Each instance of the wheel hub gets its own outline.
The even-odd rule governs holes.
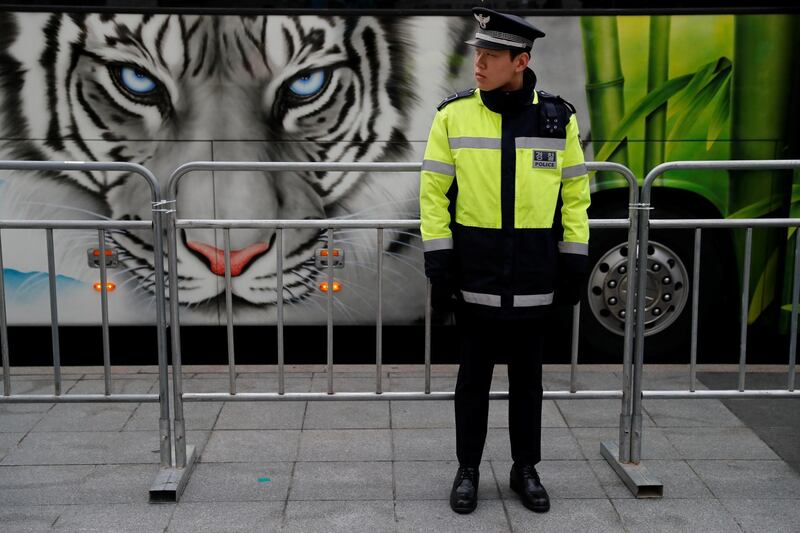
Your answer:
[[[647,279],[645,295],[645,336],[664,330],[676,320],[685,306],[689,296],[687,272],[679,256],[667,247],[657,242],[649,242],[647,258]],[[628,290],[628,244],[623,243],[609,250],[595,265],[590,274],[588,289],[588,299],[592,313],[603,326],[616,334],[623,335],[626,315],[625,307]]]

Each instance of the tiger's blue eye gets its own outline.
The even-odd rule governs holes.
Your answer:
[[[302,97],[308,97],[319,93],[324,86],[327,78],[325,70],[322,69],[306,73],[298,77],[290,84],[289,89],[294,95]]]
[[[127,67],[122,67],[120,70],[120,79],[125,88],[136,94],[145,95],[151,93],[156,90],[157,86],[156,82],[151,78],[138,69]]]

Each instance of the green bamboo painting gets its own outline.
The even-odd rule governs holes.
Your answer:
[[[647,89],[649,94],[668,81],[669,70],[669,41],[671,16],[651,16],[650,24]],[[661,106],[647,116],[645,126],[645,137],[647,141],[645,145],[645,168],[649,170],[664,161],[664,152],[666,135],[667,115],[667,105],[665,101]]]

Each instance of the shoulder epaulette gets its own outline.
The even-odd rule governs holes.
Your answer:
[[[440,110],[452,102],[456,100],[470,96],[476,92],[474,88],[466,90],[457,92],[450,95],[443,99],[437,106],[437,110]]]
[[[568,108],[571,113],[576,113],[575,107],[569,102],[564,99],[558,95],[554,95],[542,90],[536,90],[540,98],[550,99],[554,99],[560,102]]]

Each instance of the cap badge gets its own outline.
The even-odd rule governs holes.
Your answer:
[[[483,16],[479,14],[474,14],[474,15],[476,19],[479,23],[480,27],[485,30],[486,29],[486,25],[488,24],[490,20],[490,16]]]

